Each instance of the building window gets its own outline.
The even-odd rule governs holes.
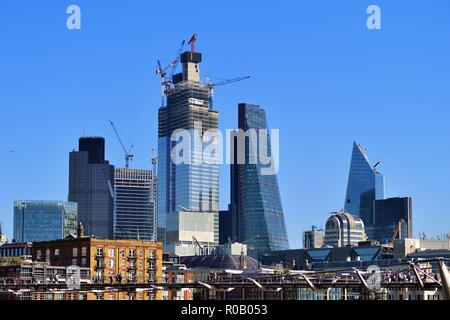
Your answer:
[[[81,261],[81,265],[82,267],[86,267],[87,265],[87,259],[86,258],[82,258]]]
[[[85,257],[87,256],[87,247],[82,247],[82,251],[81,249],[82,253],[82,256]]]
[[[130,257],[135,257],[135,250],[134,249],[130,249],[129,253],[130,255]]]
[[[78,255],[78,248],[73,248],[72,251],[72,255],[73,257],[77,257]]]
[[[97,256],[102,256],[103,254],[103,248],[97,248]]]
[[[126,268],[126,261],[125,260],[121,260],[121,268]]]
[[[109,268],[114,268],[115,265],[114,260],[109,260]]]
[[[42,251],[41,250],[37,250],[36,257],[37,260],[40,260],[42,257]]]
[[[72,265],[75,265],[73,266],[77,265],[77,258],[72,258]]]
[[[109,257],[113,258],[115,255],[115,250],[113,249],[109,249]]]
[[[59,249],[55,249],[54,251],[54,255],[57,256],[59,256],[59,251],[60,253]]]

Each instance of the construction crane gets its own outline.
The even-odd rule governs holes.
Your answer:
[[[175,59],[171,61],[169,65],[163,68],[160,60],[157,60],[157,68],[156,73],[161,79],[161,88],[162,107],[164,106],[165,98],[169,93],[171,89],[172,78],[176,70],[179,63],[181,54],[185,46],[185,41],[183,40],[178,49]],[[167,73],[170,68],[170,72],[168,75]]]
[[[250,76],[245,76],[241,77],[238,77],[214,83],[212,83],[210,79],[206,76],[206,86],[208,87],[209,91],[209,105],[210,109],[213,109],[214,95],[214,89],[216,86],[220,86],[229,84],[245,80],[250,78]]]
[[[195,236],[191,237],[193,238],[193,241],[195,244],[199,249],[200,255],[205,255],[205,249],[199,242],[196,238]]]
[[[129,162],[134,160],[134,155],[132,152],[134,147],[133,144],[127,152],[127,150],[113,122],[110,119],[110,123],[115,133],[116,137],[117,137],[122,148],[124,152],[125,156],[125,166],[128,170],[129,166]]]
[[[401,237],[401,228],[403,223],[404,225],[405,221],[406,220],[401,219],[398,223],[398,224],[389,243],[389,244],[393,244],[397,236],[399,236],[400,239]]]
[[[193,34],[188,43],[188,45],[191,45],[191,52],[195,52],[195,43],[198,39],[198,35],[197,34]]]

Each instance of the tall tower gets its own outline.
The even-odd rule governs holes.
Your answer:
[[[104,138],[98,137],[83,137],[79,139],[79,151],[70,152],[69,161],[69,201],[78,203],[78,220],[83,224],[86,234],[108,239],[113,239],[114,219],[114,166],[110,165],[105,159],[105,142]]]
[[[345,204],[345,210],[351,214],[360,217],[365,224],[366,232],[370,239],[374,222],[374,201],[376,200],[385,198],[384,187],[384,176],[377,171],[377,164],[373,168],[370,164],[365,149],[361,145],[354,142],[353,147],[350,169]]]
[[[249,255],[258,258],[259,253],[288,249],[289,245],[277,176],[276,174],[264,175],[261,170],[264,165],[259,161],[253,164],[250,160],[250,140],[252,135],[248,133],[252,130],[259,134],[261,130],[268,130],[268,125],[264,109],[257,105],[241,103],[238,107],[238,122],[239,128],[249,139],[240,139],[233,137],[232,142],[234,158],[231,165],[231,200],[230,209],[232,217],[232,240],[247,243]],[[272,155],[270,138],[267,132],[267,145],[262,148],[267,148],[268,154]],[[244,152],[245,164],[239,163],[238,156]]]
[[[218,164],[207,164],[202,161],[202,155],[192,142],[189,150],[182,150],[191,154],[191,163],[175,164],[171,157],[172,150],[180,141],[172,141],[171,138],[175,130],[182,129],[189,133],[191,142],[200,137],[206,130],[218,129],[218,111],[209,108],[209,93],[208,86],[202,84],[200,80],[200,64],[202,60],[202,54],[194,51],[189,51],[181,54],[182,72],[173,76],[173,87],[167,95],[167,105],[159,108],[158,146],[158,240],[172,246],[169,250],[173,250],[173,246],[180,245],[189,246],[195,237],[200,244],[211,245],[218,243],[219,180],[219,169]],[[197,224],[196,231],[183,222],[191,219],[191,225]]]
[[[151,170],[137,169],[115,168],[115,202],[116,206],[115,219],[115,227],[114,238],[118,239],[122,239],[154,241],[156,234],[155,226],[156,220],[156,209],[155,186],[156,177]]]

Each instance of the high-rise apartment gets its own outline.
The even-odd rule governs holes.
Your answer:
[[[105,160],[105,142],[104,138],[98,137],[83,137],[79,139],[79,151],[70,152],[69,167],[69,201],[78,203],[78,219],[83,224],[86,234],[108,239],[113,239],[114,223],[114,167]]]

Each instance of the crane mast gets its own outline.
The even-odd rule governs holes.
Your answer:
[[[124,155],[125,161],[125,166],[128,170],[130,161],[133,161],[134,157],[134,155],[132,152],[132,151],[134,147],[133,144],[128,151],[125,146],[125,145],[122,140],[114,123],[110,120],[110,123],[117,138],[124,152],[125,156]]]

